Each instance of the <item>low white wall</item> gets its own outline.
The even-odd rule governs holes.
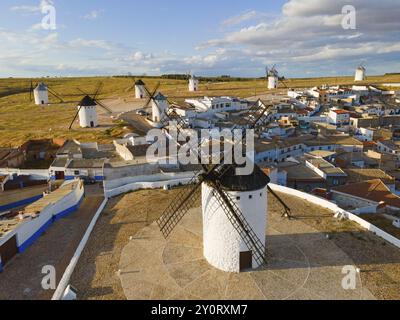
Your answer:
[[[357,223],[362,227],[366,229],[389,242],[390,243],[400,248],[400,240],[365,220],[356,215],[349,212],[339,207],[335,204],[325,199],[312,195],[293,189],[273,184],[270,184],[270,186],[273,191],[280,192],[292,195],[300,198],[310,202],[314,204],[328,209],[336,213],[340,213],[344,215],[348,219]]]
[[[22,169],[0,168],[0,174],[5,175],[11,174],[24,175],[29,175],[31,176],[33,180],[46,180],[50,178],[50,174],[48,169],[43,169],[37,170],[31,169],[27,170],[23,169]]]
[[[38,216],[38,217],[34,219],[30,219],[19,227],[18,227],[16,231],[17,235],[17,244],[19,248],[22,245],[29,239],[42,227],[50,220],[56,215],[78,204],[82,197],[84,193],[84,189],[83,184],[79,184],[78,186],[67,195],[55,203],[51,203],[44,208]]]
[[[163,188],[166,186],[170,186],[170,187],[189,184],[192,180],[192,175],[191,177],[159,181],[154,181],[150,182],[146,181],[137,182],[125,185],[117,188],[105,190],[105,197],[108,198],[114,197],[122,194],[143,189],[158,189]]]
[[[98,209],[86,231],[70,262],[63,275],[52,298],[52,300],[61,300],[66,289],[68,285],[73,272],[84,249],[95,226],[100,215],[104,209],[107,203],[107,199],[104,200]]]
[[[193,177],[196,173],[192,172],[164,173],[160,173],[144,175],[139,175],[135,176],[116,179],[110,180],[104,180],[104,186],[106,190],[116,189],[117,188],[122,187],[126,185],[141,182],[154,182],[170,180],[184,179]]]

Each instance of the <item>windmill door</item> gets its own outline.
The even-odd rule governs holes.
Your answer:
[[[7,264],[18,252],[17,242],[16,239],[16,235],[14,235],[14,236],[2,245],[0,247],[0,254],[1,260],[3,265]]]
[[[246,252],[240,252],[240,270],[241,272],[249,269],[252,269],[252,251],[248,251]]]

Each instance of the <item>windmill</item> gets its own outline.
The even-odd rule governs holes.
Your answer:
[[[275,66],[274,64],[270,70],[267,65],[266,70],[266,77],[268,85],[268,89],[277,89],[278,87],[279,82],[281,82],[282,83],[284,87],[288,89],[288,87],[284,81],[283,82],[284,77],[279,77],[279,74],[276,68],[276,64]]]
[[[42,82],[41,83],[37,83],[34,85],[32,80],[31,79],[29,91],[30,95],[30,102],[34,101],[36,105],[44,105],[49,104],[49,93],[59,100],[62,104],[63,103],[65,102],[61,96],[53,89],[46,85]]]
[[[182,129],[186,124],[185,120],[178,116],[173,108],[170,108],[170,105],[176,105],[176,102],[171,101],[160,92],[158,91],[161,84],[159,81],[151,92],[145,85],[144,90],[148,98],[144,106],[144,110],[145,109],[149,108],[151,103],[152,115],[150,120],[154,126],[158,128],[162,128],[166,126],[169,121],[176,121]]]
[[[138,79],[138,80],[134,77],[130,77],[132,80],[133,81],[131,86],[129,86],[126,90],[127,92],[133,90],[131,91],[135,90],[135,98],[138,99],[144,99],[146,96],[146,91],[144,90],[145,84],[142,80],[143,79]]]
[[[188,78],[188,82],[189,92],[195,92],[199,90],[199,81],[190,71],[187,76]]]
[[[364,64],[362,62],[357,68],[355,74],[355,82],[365,81],[366,79],[366,69]]]
[[[195,174],[188,189],[181,191],[169,205],[157,222],[164,237],[168,237],[193,205],[199,199],[199,190],[202,189],[204,254],[209,263],[222,270],[230,272],[238,272],[246,268],[255,268],[266,264],[265,231],[266,227],[267,195],[267,190],[277,197],[285,209],[286,215],[290,217],[290,208],[268,187],[269,179],[256,165],[253,174],[246,176],[235,176],[238,164],[223,164],[226,154],[222,154],[219,164],[207,165],[202,164],[202,170]],[[255,120],[249,127],[254,129],[260,120],[262,120],[271,108],[259,101],[261,108],[253,108],[256,112]],[[201,163],[201,155],[194,150]]]
[[[74,123],[79,114],[80,126],[84,128],[91,127],[89,128],[98,127],[97,109],[97,105],[104,109],[107,113],[112,114],[111,110],[97,99],[98,95],[99,95],[104,83],[100,82],[97,87],[96,91],[92,96],[86,92],[78,88],[79,91],[84,95],[82,99],[79,103],[77,107],[78,109],[68,129],[71,130]]]

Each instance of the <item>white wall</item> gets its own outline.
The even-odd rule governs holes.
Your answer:
[[[214,195],[211,187],[203,183],[202,188],[203,235],[204,247],[204,255],[206,259],[210,264],[219,269],[228,272],[240,272],[240,252],[250,251],[243,240],[230,221]],[[267,221],[267,195],[266,188],[250,192],[226,192],[241,211],[243,215],[260,240],[265,244]],[[253,269],[259,266],[253,257]],[[236,199],[239,195],[240,199]],[[252,195],[252,199],[248,198]]]
[[[179,178],[160,181],[141,181],[135,182],[118,187],[110,189],[105,188],[104,193],[106,198],[116,197],[122,194],[134,191],[145,189],[159,189],[163,188],[167,186],[172,187],[180,185],[184,185],[188,184],[192,181],[192,177],[184,178]]]
[[[47,180],[51,177],[50,176],[49,170],[45,169],[41,170],[37,170],[29,169],[28,170],[18,169],[0,168],[0,174],[5,175],[11,174],[24,175],[30,175],[33,180]]]
[[[300,198],[322,207],[330,210],[334,213],[340,213],[344,215],[348,219],[355,222],[364,228],[389,242],[390,243],[400,248],[400,240],[375,226],[361,218],[356,215],[344,210],[328,200],[311,195],[297,190],[273,184],[269,184],[273,191],[289,194]]]
[[[82,198],[84,193],[84,189],[83,184],[78,184],[78,186],[67,195],[55,203],[51,203],[43,209],[36,219],[28,219],[26,223],[24,223],[16,229],[17,237],[17,244],[19,248],[22,245],[54,216],[60,213],[65,210],[70,208],[79,203],[80,199]]]

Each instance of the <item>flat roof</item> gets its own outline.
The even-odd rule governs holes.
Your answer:
[[[347,176],[345,172],[341,169],[336,167],[327,161],[321,158],[312,158],[305,160],[309,163],[315,167],[319,169],[328,175],[341,176]]]
[[[41,211],[49,205],[55,203],[67,195],[71,192],[76,189],[81,182],[79,181],[74,181],[72,182],[62,186],[58,189],[45,196],[39,200],[29,205],[23,210],[24,214],[33,214],[41,212]]]
[[[287,172],[287,178],[289,181],[292,180],[306,180],[319,181],[323,182],[326,181],[315,172],[311,169],[307,167],[303,164],[298,164],[290,166],[280,166],[278,163],[278,168],[283,171]]]
[[[19,212],[13,212],[3,217],[3,219],[0,218],[0,238],[6,235],[15,229],[21,224],[28,221],[33,215],[38,214],[45,208],[49,205],[56,202],[64,197],[74,190],[81,182],[79,181],[73,181],[63,186],[49,194],[37,201],[29,205]],[[41,193],[45,190],[41,190],[40,194]]]

